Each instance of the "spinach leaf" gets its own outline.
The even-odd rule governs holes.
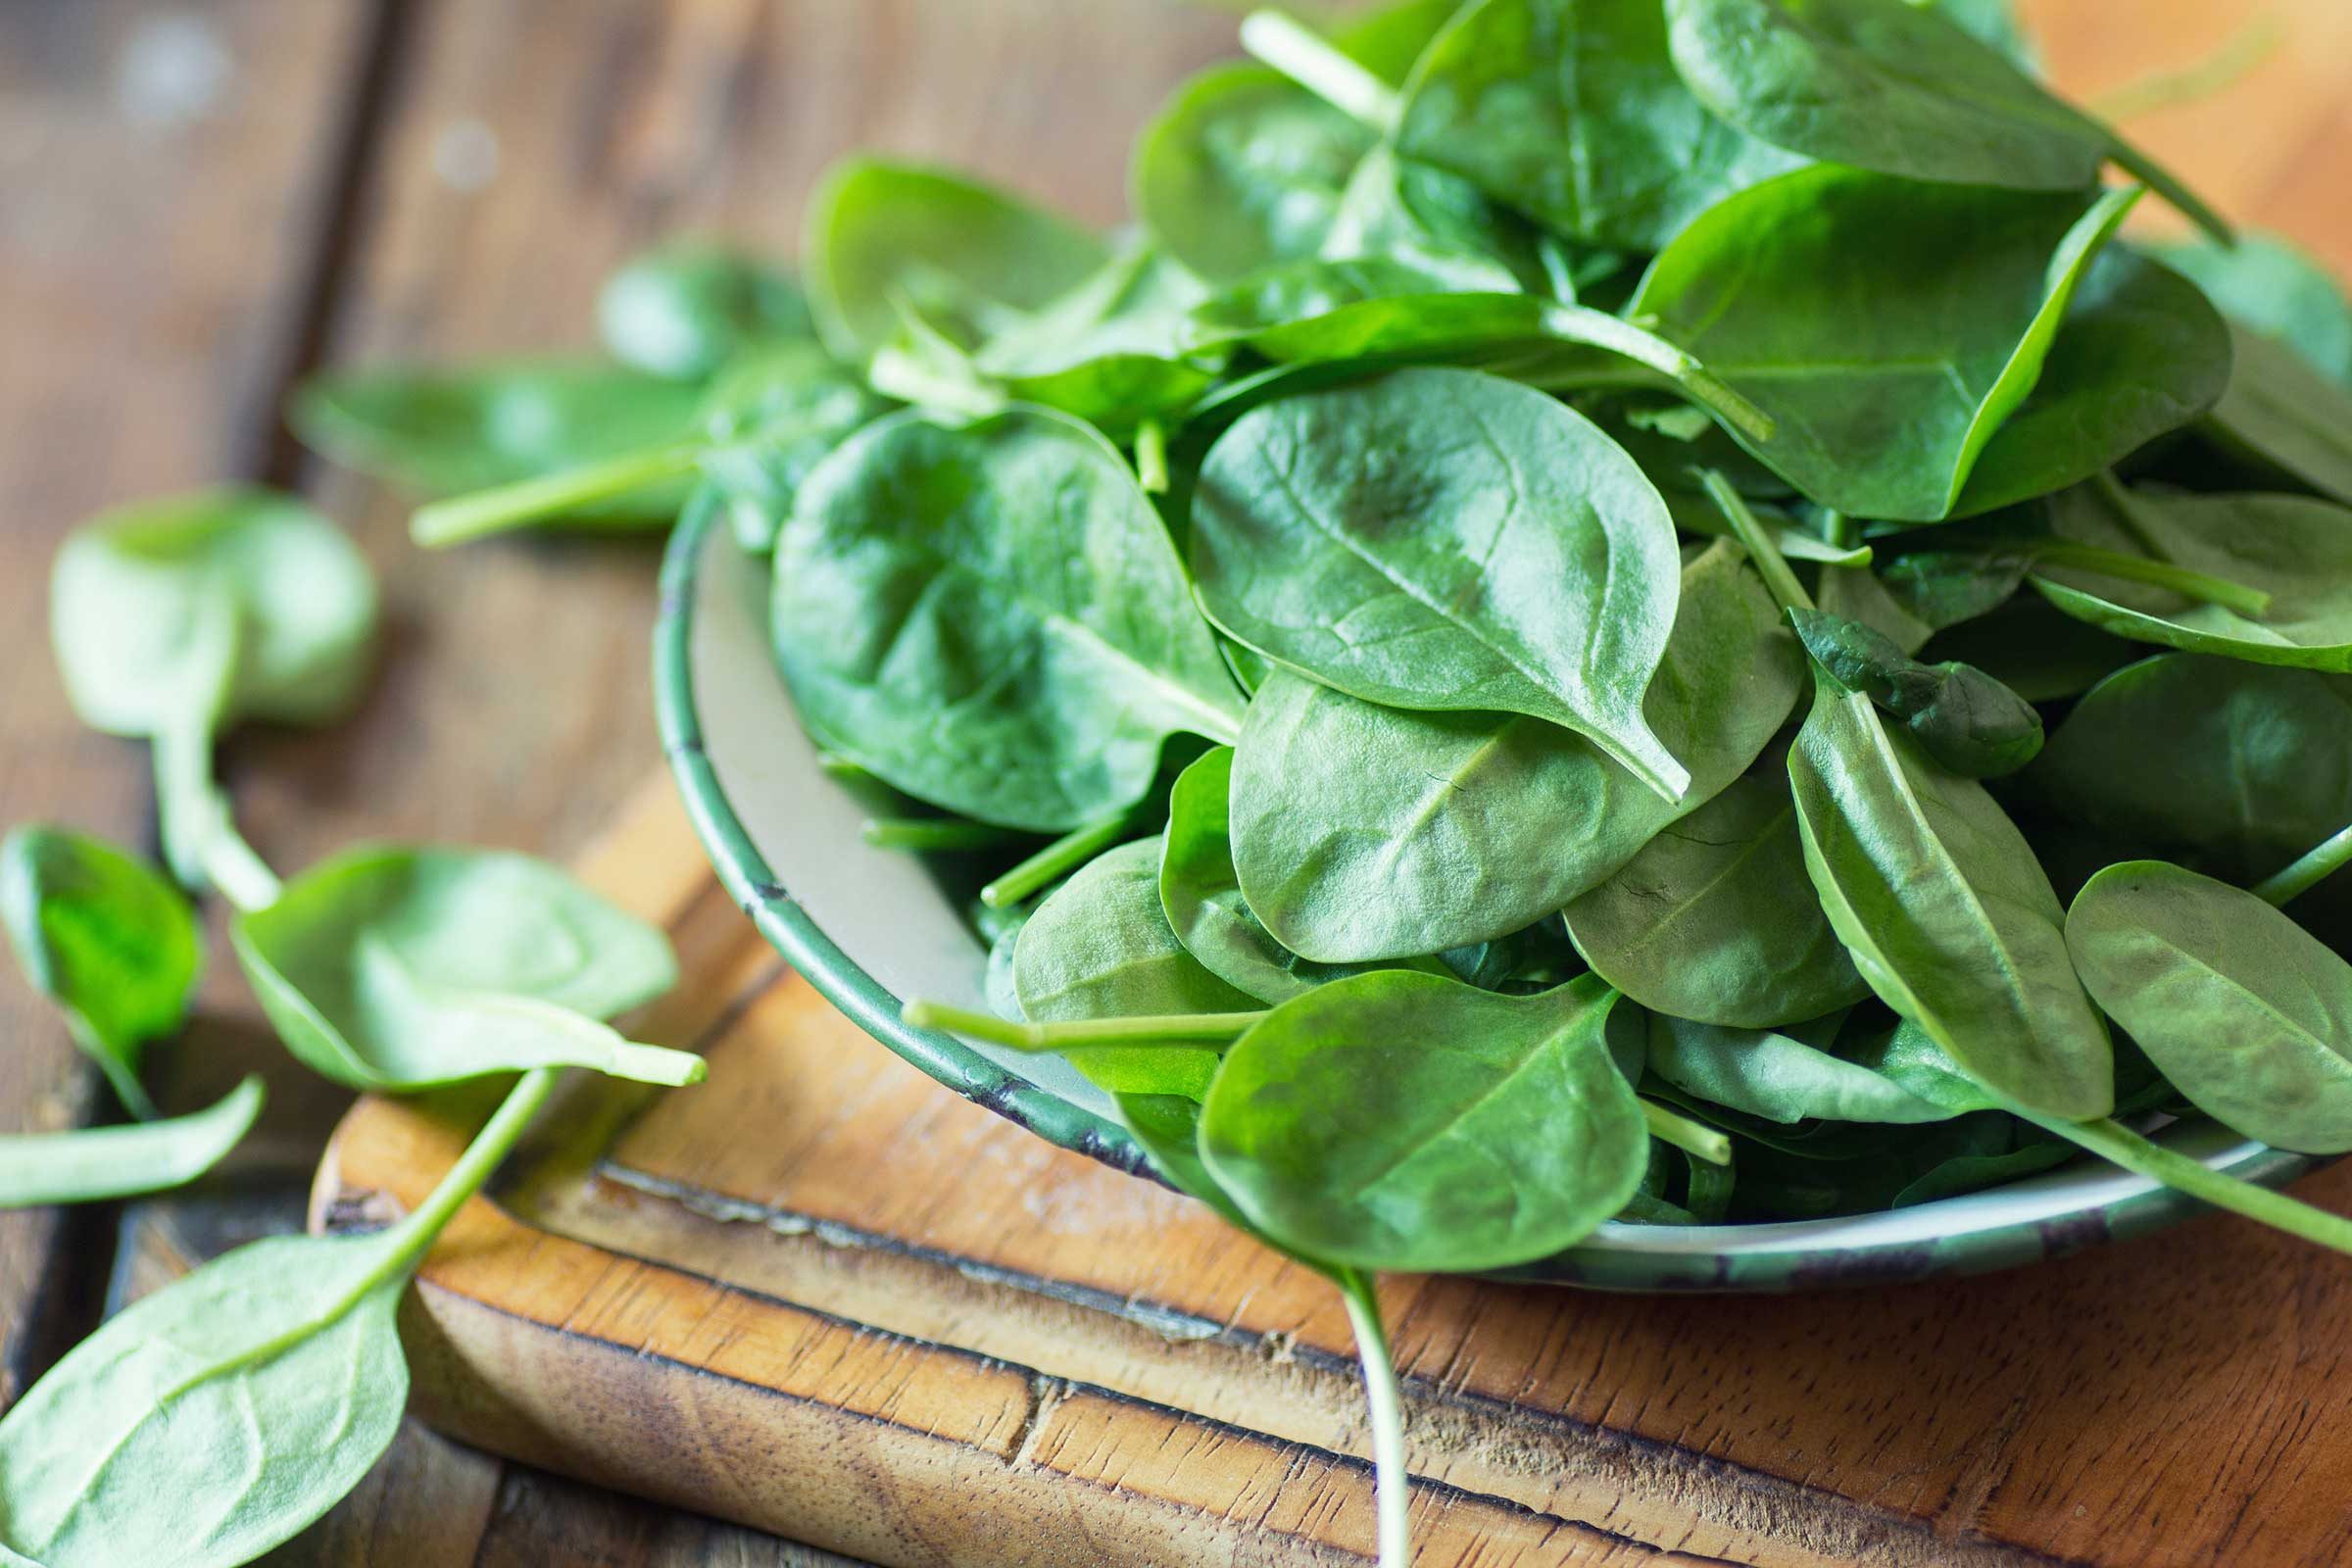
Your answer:
[[[1246,1012],[1258,1006],[1258,999],[1226,983],[1187,951],[1163,911],[1161,900],[1161,841],[1157,836],[1118,846],[1094,859],[1049,896],[1021,928],[1013,953],[1013,984],[1023,1019],[1038,1023],[1123,1017]],[[1203,1096],[1219,1059],[1215,1049],[1087,1048],[1066,1053],[1073,1064],[1100,1085],[1118,1094]]]
[[[1368,151],[1351,174],[1316,256],[1325,260],[1390,259],[1431,277],[1448,277],[1453,288],[1470,291],[1541,293],[1574,301],[1578,282],[1606,258],[1570,256],[1555,240],[1517,214],[1494,204],[1474,183],[1445,170],[1398,156],[1386,142]]]
[[[622,364],[651,374],[688,381],[705,380],[743,351],[779,340],[807,339],[815,331],[805,298],[788,274],[746,254],[705,240],[667,243],[635,257],[607,279],[597,299],[598,327],[607,350]]]
[[[82,721],[103,732],[152,740],[166,853],[180,880],[195,885],[206,879],[204,863],[225,811],[210,777],[213,737],[241,717],[310,726],[338,716],[355,703],[372,667],[379,598],[369,566],[339,527],[294,498],[260,489],[222,489],[146,503],[106,514],[70,534],[53,566],[50,610],[54,649],[70,700]]]
[[[737,541],[748,553],[769,553],[802,484],[820,462],[849,437],[887,413],[893,407],[814,343],[795,342],[753,353],[735,362],[713,385],[701,418],[708,444],[695,455],[700,469],[724,505]]]
[[[909,311],[967,348],[1023,313],[1041,308],[1081,284],[1107,257],[1102,241],[1000,190],[942,170],[856,156],[833,166],[810,200],[806,220],[804,267],[810,312],[826,347],[844,361],[860,365],[898,337]]]
[[[1802,681],[1801,654],[1731,545],[1720,546],[1685,570],[1674,633],[1644,710],[1671,746],[1689,760],[1692,782],[1679,803],[1669,803],[1589,741],[1543,720],[1501,713],[1419,713],[1381,707],[1284,672],[1272,676],[1253,699],[1234,760],[1232,843],[1239,879],[1250,906],[1286,949],[1325,962],[1364,962],[1439,952],[1515,933],[1608,878],[1665,826],[1697,808],[1745,770],[1787,718]]]
[[[2228,452],[2275,472],[2292,483],[2352,507],[2352,395],[2340,384],[2321,374],[2287,347],[2231,322],[2232,368],[2225,391],[2212,411],[2205,429]]]
[[[1043,409],[1017,409],[964,424],[911,410],[872,424],[842,446],[807,478],[777,543],[772,625],[779,663],[807,725],[823,743],[907,794],[983,822],[1061,832],[1132,806],[1152,786],[1166,739],[1180,731],[1230,742],[1243,702],[1192,599],[1185,571],[1152,505],[1113,447],[1084,423]]]
[[[2030,703],[2044,703],[2079,698],[2113,672],[2146,656],[2147,650],[2060,612],[2036,595],[2028,595],[1938,632],[1919,651],[1932,662],[1956,661],[1977,666]]]
[[[449,496],[503,486],[666,445],[691,436],[701,397],[698,385],[600,362],[494,362],[460,369],[383,365],[325,372],[303,383],[288,407],[289,421],[308,446],[343,466],[431,496]],[[683,482],[660,476],[566,514],[575,524],[628,528],[668,522],[684,500]]]
[[[1788,173],[1733,196],[1699,217],[1653,262],[1628,313],[1704,363],[1774,420],[1772,438],[1745,444],[1812,500],[1851,515],[1934,522],[1952,514],[1994,434],[2034,390],[2078,287],[2135,195],[2035,194],[1979,186],[1929,186],[1842,168],[1821,167]],[[2095,425],[2076,432],[2076,445],[2114,460],[2145,437],[2136,427],[2113,437]]]
[[[1687,816],[1666,826],[1609,879],[1568,903],[1563,913],[1578,951],[1600,977],[1654,1012],[1734,1028],[1768,1029],[1822,1015],[1862,999],[1867,990],[1811,893],[1790,795],[1781,779],[1744,776]]]
[[[2326,267],[2292,242],[2272,234],[2243,234],[2229,248],[2208,242],[2158,247],[2158,258],[2198,285],[2226,316],[2262,337],[2284,346],[2321,373],[2341,386],[2352,387],[2352,299]]]
[[[1927,664],[1906,656],[1895,642],[1870,627],[1819,611],[1791,611],[1790,621],[1814,662],[1844,689],[1864,695],[1887,714],[1900,720],[1930,758],[1948,770],[1970,779],[2002,777],[2027,765],[2043,746],[2041,717],[2031,705],[1985,672],[1963,663]]]
[[[1787,1032],[1726,1026],[1650,1013],[1647,1065],[1659,1078],[1700,1101],[1786,1125],[1816,1118],[1843,1122],[1899,1125],[1944,1121],[1959,1113],[1945,1104],[1911,1094],[1891,1080],[1860,1064],[1843,1060]]]
[[[1211,1087],[1198,1133],[1203,1166],[1253,1224],[1288,1250],[1362,1268],[1467,1271],[1502,1268],[1551,1255],[1575,1244],[1633,1197],[1647,1159],[1647,1137],[1639,1102],[1609,1057],[1603,1030],[1616,994],[1590,977],[1534,998],[1499,997],[1456,982],[1412,972],[1382,972],[1339,980],[1276,1008],[1232,1044]]]
[[[290,881],[274,905],[239,915],[231,939],[266,1013],[295,1055],[321,1075],[358,1089],[403,1092],[543,1065],[582,1065],[621,1077],[670,1085],[700,1081],[704,1064],[688,1054],[630,1043],[600,1023],[661,995],[676,981],[675,959],[662,933],[607,903],[543,861],[513,854],[438,849],[370,848],[348,852]]]
[[[2233,1130],[2278,1148],[2337,1154],[2352,1149],[2352,965],[2257,895],[2160,861],[2142,860],[2109,866],[2082,888],[2066,916],[2067,943],[2087,990],[2190,1102]]]
[[[141,1120],[155,1117],[156,1108],[140,1083],[138,1069],[146,1046],[179,1031],[202,967],[202,939],[194,911],[183,895],[147,864],[97,839],[60,828],[28,826],[12,830],[0,845],[0,923],[30,982],[60,1007],[75,1045],[102,1069],[122,1105]]]
[[[2071,821],[2119,837],[2132,851],[2177,858],[2187,852],[2207,871],[2241,882],[2266,876],[2342,824],[2352,793],[2352,679],[2306,670],[2169,653],[2126,667],[2094,687],[2054,731],[2044,752],[2021,780],[2034,803]]]
[[[0,1137],[0,1209],[108,1200],[175,1189],[197,1178],[220,1160],[243,1137],[261,1111],[264,1099],[263,1081],[250,1075],[234,1090],[204,1111],[126,1126],[112,1126],[59,1133]]]
[[[2224,241],[2229,226],[2169,173],[2106,127],[2046,92],[1998,48],[1981,41],[1933,7],[1892,0],[1665,0],[1673,61],[1691,90],[1711,111],[1757,138],[1807,157],[1918,180],[2042,190],[2079,190],[2092,185],[2111,158]]]
[[[1684,86],[1669,56],[1664,19],[1656,0],[1477,0],[1432,40],[1408,80],[1396,123],[1396,145],[1405,157],[1451,170],[1509,206],[1579,241],[1639,251],[1658,251],[1707,208],[1734,192],[1806,162],[1747,136],[1712,116]]]
[[[1648,728],[1642,706],[1676,613],[1675,538],[1665,507],[1637,466],[1588,420],[1537,392],[1471,371],[1436,368],[1396,371],[1369,383],[1293,398],[1247,414],[1210,448],[1195,497],[1191,553],[1203,607],[1222,631],[1272,659],[1371,702],[1428,710],[1491,710],[1536,716],[1586,735],[1662,795],[1679,798],[1689,786],[1688,770]]]
[[[973,355],[972,368],[1014,398],[1062,410],[1118,434],[1190,404],[1216,381],[1220,356],[1196,354],[1187,341],[1191,312],[1207,294],[1203,284],[1149,243],[1129,243],[1066,295],[1000,328]]]
[[[513,1147],[555,1085],[544,1070],[524,1077],[421,1206],[391,1229],[365,1237],[274,1237],[230,1252],[119,1313],[60,1360],[0,1420],[0,1547],[52,1568],[111,1568],[125,1561],[170,1562],[181,1568],[230,1568],[253,1561],[302,1530],[354,1489],[390,1444],[404,1414],[410,1379],[393,1318],[408,1279],[436,1237]]]

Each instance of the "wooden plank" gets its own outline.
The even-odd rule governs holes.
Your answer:
[[[152,493],[256,474],[253,465],[294,341],[371,7],[359,0],[325,0],[295,7],[249,0],[173,11],[130,0],[0,7],[0,319],[10,322],[7,374],[0,377],[0,483],[9,517],[0,531],[0,665],[10,672],[0,714],[0,823],[53,818],[137,844],[151,832],[145,749],[90,735],[72,716],[51,668],[45,611],[49,560],[66,528],[102,509]],[[0,1407],[89,1322],[108,1246],[104,1211],[0,1213]],[[0,992],[0,1131],[54,1130],[111,1110],[50,1011],[12,978]]]

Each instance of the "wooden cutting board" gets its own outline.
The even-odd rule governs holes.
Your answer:
[[[708,1083],[668,1095],[584,1080],[433,1252],[403,1313],[420,1415],[493,1451],[884,1564],[1318,1564],[1369,1560],[1374,1537],[1364,1423],[1344,1313],[1326,1288],[1168,1192],[1054,1148],[915,1073],[837,1014],[768,950],[716,887],[665,780],[651,783],[580,868],[589,881],[674,933],[685,980],[634,1032],[708,1054]],[[1442,1568],[1602,1563],[1884,1564],[2337,1564],[2352,1558],[2352,1264],[2228,1219],[2215,1218],[2005,1276],[1803,1298],[1644,1298],[1410,1277],[1386,1280],[1382,1296],[1407,1384],[1417,1561]],[[423,1196],[487,1100],[363,1101],[341,1125],[316,1185],[315,1227],[374,1224]],[[2304,1183],[2303,1197],[2352,1210],[2352,1163]]]

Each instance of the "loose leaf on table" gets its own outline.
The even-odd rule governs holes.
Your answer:
[[[1887,714],[1901,721],[1926,753],[1941,766],[1966,778],[2002,777],[2027,765],[2044,744],[2040,715],[2031,705],[1985,672],[1957,662],[1932,665],[1907,657],[1894,641],[1871,628],[1822,611],[1792,610],[1789,619],[1812,659],[1840,686],[1867,697]]]
[[[2083,983],[2099,1005],[2123,1027],[2182,1096],[2232,1130],[2275,1147],[2313,1153],[2341,1153],[2352,1145],[2352,965],[2281,911],[2252,893],[2165,862],[2144,860],[2110,865],[2081,890],[2067,915],[2066,940]]]
[[[1806,161],[1752,139],[1710,114],[1683,85],[1668,51],[1665,22],[1656,0],[1478,0],[1436,36],[1407,80],[1395,137],[1402,156],[1449,170],[1560,233],[1591,244],[1653,252],[1722,197]]]
[[[972,368],[1017,399],[1062,410],[1120,435],[1188,404],[1216,381],[1221,356],[1196,354],[1190,340],[1191,312],[1207,294],[1206,286],[1148,242],[1130,242],[1067,294],[1000,327],[972,356]]]
[[[834,165],[807,209],[804,264],[808,303],[825,344],[842,360],[860,365],[899,337],[909,310],[966,349],[1025,312],[1040,309],[1077,286],[1107,258],[1102,241],[1006,193],[944,171],[858,156]]]
[[[349,851],[291,880],[275,904],[241,915],[230,928],[237,953],[268,1016],[294,1054],[323,1076],[358,1089],[402,1092],[544,1065],[583,1065],[616,1076],[671,1085],[700,1081],[703,1063],[688,1054],[628,1042],[600,1022],[651,1001],[676,982],[676,962],[663,933],[613,906],[545,862],[510,853],[384,847]]]
[[[605,346],[620,363],[648,373],[687,381],[706,380],[741,352],[773,341],[809,338],[815,330],[803,295],[786,271],[723,245],[692,240],[665,244],[633,258],[606,280],[597,300],[598,326]]]
[[[259,1076],[250,1076],[214,1105],[194,1113],[134,1124],[45,1134],[0,1137],[0,1209],[117,1199],[179,1188],[209,1170],[240,1141],[262,1109],[265,1089]]]
[[[1278,662],[1371,702],[1425,710],[1494,710],[1538,717],[1585,734],[1668,798],[1688,788],[1688,772],[1643,719],[1642,701],[1676,615],[1676,543],[1669,514],[1639,466],[1588,420],[1541,393],[1473,371],[1431,368],[1396,371],[1369,383],[1292,398],[1249,413],[1211,447],[1195,497],[1191,553],[1203,607],[1224,632]]]
[[[1807,879],[1792,802],[1784,777],[1742,776],[1685,818],[1666,826],[1610,878],[1567,904],[1563,913],[1578,950],[1596,974],[1652,1011],[1736,1028],[1772,1028],[1826,1014],[1867,996],[1867,990],[1829,924]]]
[[[2184,654],[2165,654],[2122,668],[2090,690],[2054,731],[2040,758],[2020,780],[2035,806],[2121,840],[2132,852],[2193,859],[2213,874],[2243,882],[2267,876],[2343,824],[2352,796],[2352,677]]]
[[[1261,1001],[1220,979],[1187,950],[1170,926],[1160,901],[1162,842],[1156,836],[1119,846],[1091,861],[1046,899],[1022,927],[1012,956],[1014,990],[1024,1020],[1043,1023],[1103,1018],[1253,1011]],[[1097,1083],[1116,1093],[1201,1097],[1217,1065],[1216,1050],[1145,1046],[1093,1048],[1069,1052],[1071,1061]]]
[[[699,468],[723,501],[738,543],[754,555],[769,552],[807,475],[841,443],[894,407],[813,342],[793,342],[755,352],[737,362],[713,383],[702,416],[702,432],[709,444],[696,455]]]
[[[2057,609],[2117,635],[2201,654],[2335,671],[2352,670],[2352,510],[2310,498],[2269,495],[2191,495],[2134,491],[2107,482],[2058,496],[2051,513],[2057,538],[2194,572],[2268,598],[2261,611],[2192,598],[2161,584],[2128,581],[2113,573],[2053,557],[2037,564],[2031,581]]]
[[[1730,1027],[1653,1013],[1649,1017],[1647,1065],[1659,1078],[1704,1102],[1788,1125],[1813,1118],[1853,1123],[1904,1125],[1947,1120],[1960,1112],[1948,1105],[1913,1094],[1886,1076],[1837,1056],[1788,1031]]]
[[[410,1379],[393,1317],[411,1272],[447,1223],[510,1151],[554,1087],[552,1074],[526,1075],[421,1206],[394,1227],[366,1237],[274,1237],[232,1251],[122,1310],[63,1357],[0,1420],[0,1551],[52,1568],[117,1568],[124,1562],[172,1563],[176,1568],[234,1568],[256,1560],[319,1517],[355,1488],[391,1443],[405,1412]]]
[[[1714,113],[1761,140],[1807,157],[1918,180],[2042,190],[2081,190],[2093,184],[2111,158],[2159,191],[2190,218],[2226,240],[2228,226],[2169,173],[2102,124],[2051,95],[2005,55],[1929,6],[1894,0],[1665,0],[1673,62],[1693,93]]]
[[[180,891],[149,865],[99,840],[57,827],[15,828],[0,845],[0,922],[29,981],[61,1007],[76,1045],[101,1067],[124,1107],[144,1119],[156,1110],[138,1079],[145,1047],[178,1032],[203,966],[202,938],[194,910]]]
[[[856,435],[808,476],[777,544],[772,624],[779,662],[805,722],[822,743],[910,795],[982,822],[1061,833],[1132,805],[1152,787],[1167,738],[1182,731],[1230,742],[1243,705],[1158,516],[1116,449],[1085,424],[1046,409],[1016,409],[964,424],[909,410]]]
[[[1537,921],[1612,875],[1662,828],[1701,805],[1745,770],[1786,720],[1803,682],[1801,653],[1734,547],[1726,542],[1685,568],[1673,635],[1645,699],[1645,714],[1692,775],[1681,802],[1670,803],[1588,740],[1544,720],[1504,713],[1419,713],[1378,706],[1286,672],[1271,677],[1253,699],[1235,756],[1231,842],[1248,905],[1287,949],[1326,962],[1358,962],[1422,955],[1505,936]]]
[[[1979,186],[1932,186],[1825,166],[1786,174],[1734,196],[1703,214],[1654,261],[1627,314],[1698,359],[1774,419],[1771,439],[1744,443],[1814,501],[1855,516],[1930,522],[1951,514],[1993,435],[2033,391],[2078,286],[2132,204],[2134,195],[2035,194]],[[2112,440],[2095,424],[2077,433],[2078,444],[2116,459],[2146,438],[2136,428]]]
[[[1397,970],[1340,979],[1275,1009],[1228,1048],[1199,1128],[1203,1165],[1250,1221],[1288,1250],[1359,1268],[1418,1270],[1492,1270],[1549,1256],[1570,1247],[1622,1208],[1638,1187],[1647,1158],[1647,1132],[1638,1101],[1610,1058],[1603,1033],[1615,994],[1590,976],[1534,998],[1505,998],[1435,976]]]
[[[702,395],[696,384],[599,362],[501,362],[458,368],[375,365],[320,373],[299,387],[288,409],[289,420],[308,446],[345,466],[430,496],[451,496],[512,484],[668,445],[692,437]],[[684,500],[685,481],[666,477],[580,508],[566,519],[582,525],[629,528],[668,522]]]

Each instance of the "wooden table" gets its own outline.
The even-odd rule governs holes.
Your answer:
[[[583,342],[595,284],[613,261],[656,234],[707,229],[788,250],[815,172],[854,146],[964,163],[1093,221],[1119,217],[1126,139],[1170,81],[1230,47],[1231,17],[1164,0],[0,0],[0,822],[54,818],[135,842],[153,839],[143,749],[84,733],[66,709],[45,647],[46,562],[67,526],[117,501],[224,478],[299,487],[351,526],[385,579],[391,634],[382,679],[363,714],[329,733],[240,735],[222,760],[252,837],[273,861],[295,866],[362,835],[431,837],[565,855],[583,842],[658,756],[646,688],[653,545],[522,543],[425,557],[405,544],[406,501],[308,460],[284,435],[274,413],[288,385],[319,363],[549,349]],[[194,1104],[253,1064],[270,1071],[274,1096],[263,1132],[203,1191],[172,1202],[0,1215],[0,1405],[12,1398],[108,1308],[239,1240],[299,1223],[303,1189],[342,1097],[288,1067],[229,965],[216,964],[198,1024],[168,1061],[167,1100]],[[508,1465],[412,1429],[359,1494],[272,1560],[297,1564],[798,1563],[830,1558]],[[2352,262],[2352,9],[2338,0],[2264,0],[2288,43],[2220,100],[2143,116],[2131,128],[2237,218],[2289,231],[2345,271]],[[2257,13],[2253,0],[2034,0],[2026,6],[2058,78],[2090,96],[2208,53]],[[102,1098],[49,1014],[11,977],[0,986],[0,1130],[62,1128],[99,1112]]]

